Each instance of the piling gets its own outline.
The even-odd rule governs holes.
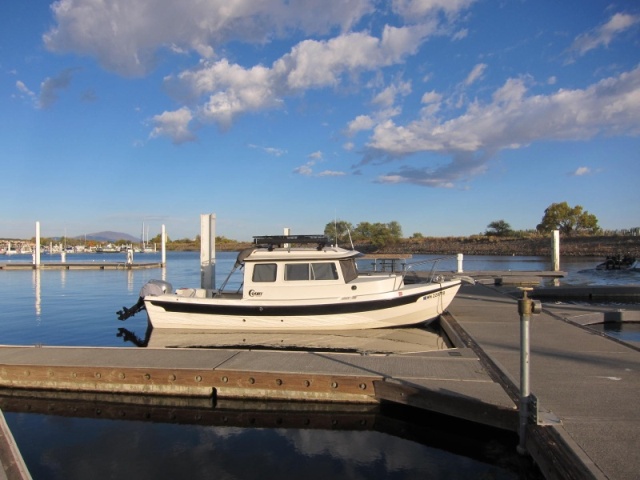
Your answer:
[[[560,248],[559,231],[555,229],[552,233],[552,257],[553,271],[560,271]]]
[[[164,223],[161,228],[161,266],[164,267],[166,266],[166,229]]]
[[[35,268],[39,268],[40,264],[40,252],[41,248],[40,245],[41,241],[40,234],[40,223],[38,220],[36,223],[35,243],[34,262]]]
[[[215,289],[215,234],[216,214],[201,214],[201,250],[200,254],[201,268],[201,288],[206,289]]]

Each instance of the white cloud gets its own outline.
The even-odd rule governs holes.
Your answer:
[[[313,174],[313,168],[314,162],[307,162],[307,163],[298,167],[293,170],[294,173],[305,176],[312,176]]]
[[[466,9],[477,0],[393,0],[392,5],[394,11],[408,20],[414,20],[438,14],[441,12],[451,18],[457,16],[461,11]]]
[[[60,0],[51,6],[57,24],[42,37],[50,51],[92,56],[106,69],[127,76],[145,75],[154,67],[162,50],[175,53],[194,51],[204,58],[213,58],[217,47],[231,40],[253,43],[265,43],[272,38],[286,35],[292,31],[299,31],[305,34],[327,34],[335,28],[347,31],[365,15],[373,11],[372,0],[300,0],[293,2],[282,0],[262,0],[258,2],[251,0],[182,0],[178,2],[171,0]]]
[[[371,117],[367,115],[360,115],[350,122],[347,127],[347,135],[352,136],[356,134],[360,131],[370,130],[374,127],[375,123]]]
[[[383,25],[378,36],[368,30],[355,31],[354,27],[381,5],[374,0],[264,0],[257,2],[250,0],[184,0],[177,3],[173,0],[59,0],[51,6],[56,24],[42,36],[46,47],[53,52],[91,56],[105,69],[126,76],[145,76],[165,56],[196,54],[201,58],[197,66],[166,77],[165,84],[168,91],[187,108],[191,117],[186,120],[184,107],[154,117],[155,128],[150,136],[168,135],[177,143],[193,140],[195,136],[187,129],[214,122],[224,129],[230,127],[238,115],[282,107],[287,97],[312,89],[337,87],[346,79],[354,82],[360,73],[374,71],[404,62],[407,56],[414,55],[429,36],[447,33],[446,21],[452,23],[476,0],[394,0],[391,10],[407,20],[404,26]],[[269,65],[244,66],[219,57],[220,47],[231,41],[264,44],[280,38],[290,38],[293,34],[304,39]],[[397,115],[401,110],[392,107],[397,95],[406,95],[411,83],[404,82],[382,91],[374,101],[388,108],[378,114],[378,120]],[[308,38],[313,35],[334,37],[317,39]],[[458,39],[464,36],[458,27]]]
[[[345,176],[346,174],[345,172],[341,171],[336,171],[326,170],[317,174],[318,177],[325,177],[329,176],[330,177]]]
[[[390,160],[403,158],[419,152],[439,153],[453,158],[451,163],[433,170],[422,171],[422,177],[416,169],[410,173],[423,184],[447,185],[458,180],[482,173],[493,154],[503,149],[518,148],[539,140],[586,140],[598,135],[640,135],[640,67],[615,77],[604,79],[584,89],[567,90],[561,89],[551,95],[529,95],[523,79],[510,79],[494,93],[491,101],[485,105],[474,101],[461,116],[449,119],[426,116],[403,125],[396,125],[391,119],[381,123],[374,128],[363,163],[382,158]],[[409,182],[410,176],[394,171],[390,178],[398,180],[399,176]]]
[[[589,51],[602,46],[607,47],[616,36],[636,25],[640,23],[640,16],[621,13],[615,13],[608,22],[586,33],[579,35],[574,41],[569,50],[583,56]]]
[[[587,175],[591,173],[591,169],[588,167],[579,167],[573,172],[572,173],[573,176],[582,176]]]
[[[191,112],[188,108],[184,107],[175,111],[167,111],[153,117],[152,121],[155,125],[150,135],[151,138],[166,136],[170,137],[175,144],[179,144],[195,140],[195,136],[189,131],[189,124],[193,117]]]
[[[35,98],[35,93],[28,88],[22,81],[18,80],[17,82],[16,80],[16,87],[21,94],[25,95],[30,98],[33,99]]]
[[[481,78],[485,71],[488,65],[481,63],[474,66],[474,67],[467,77],[464,82],[465,85],[468,86],[472,84],[477,80]]]
[[[229,127],[237,115],[245,113],[280,107],[286,96],[295,94],[306,89],[331,87],[337,85],[344,74],[377,69],[402,61],[405,56],[414,53],[429,31],[421,26],[397,28],[386,26],[380,38],[362,33],[344,34],[326,41],[306,40],[296,45],[290,52],[274,62],[271,68],[259,65],[247,69],[237,64],[231,64],[225,59],[212,63],[203,62],[198,69],[185,71],[176,76],[170,76],[165,79],[168,90],[185,101],[196,101],[204,96],[204,102],[197,110],[197,119],[203,123],[214,122],[224,128]],[[396,90],[403,94],[407,87],[401,83]],[[391,110],[387,115],[395,113]]]
[[[323,156],[322,152],[321,151],[317,151],[308,155],[308,158],[312,159],[314,162],[317,161],[322,160]]]
[[[405,82],[401,82],[389,86],[375,96],[372,102],[374,105],[378,105],[384,107],[390,107],[394,105],[398,95],[402,96],[406,96],[410,94],[412,90],[410,81]]]
[[[56,76],[46,78],[41,84],[41,88],[38,103],[38,107],[45,109],[51,107],[57,100],[59,91],[66,89],[70,85],[74,71],[74,69],[65,69]]]
[[[252,144],[247,145],[251,148],[261,150],[270,155],[272,155],[276,157],[279,157],[287,153],[287,150],[273,147],[265,147]]]

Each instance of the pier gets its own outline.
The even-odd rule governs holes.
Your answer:
[[[331,338],[323,340],[339,351],[324,350],[320,343],[299,351],[273,348],[263,342],[261,348],[238,348],[239,338],[217,348],[185,348],[190,341],[173,339],[175,348],[164,348],[157,339],[146,348],[121,348],[0,346],[0,387],[14,391],[55,391],[73,395],[99,394],[136,395],[159,399],[168,396],[201,399],[348,403],[358,405],[389,403],[406,405],[513,432],[518,432],[519,328],[517,300],[520,293],[514,286],[490,283],[464,286],[439,323],[449,346],[429,344],[428,334],[411,328],[400,332],[379,331],[353,342],[344,339],[343,349]],[[531,333],[531,386],[534,407],[526,427],[525,447],[546,478],[636,478],[640,463],[636,454],[640,424],[636,403],[640,382],[640,348],[608,338],[584,325],[612,319],[634,321],[640,312],[633,310],[624,314],[605,307],[545,303],[543,312],[533,318]],[[404,344],[407,348],[388,349],[388,343]],[[155,332],[160,337],[170,338],[169,332]],[[299,342],[309,346],[308,337]],[[202,346],[202,342],[192,342],[192,346]]]
[[[0,263],[0,271],[13,271],[36,270],[130,270],[147,269],[162,268],[164,263],[158,262],[132,263],[120,262],[108,262],[80,262],[66,263],[58,262],[47,262],[36,265],[26,262]]]

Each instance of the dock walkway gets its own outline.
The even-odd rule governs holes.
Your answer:
[[[531,327],[530,385],[532,394],[536,396],[540,411],[548,411],[546,425],[532,426],[528,433],[527,447],[543,470],[546,464],[559,471],[564,478],[605,478],[618,480],[637,479],[640,468],[638,449],[640,442],[640,416],[638,412],[638,395],[640,391],[640,350],[582,327],[581,319],[607,316],[596,312],[601,308],[589,305],[544,304],[542,314],[532,316]],[[469,345],[496,367],[506,391],[514,398],[518,391],[520,371],[520,325],[516,302],[503,288],[476,285],[463,287],[449,309],[450,315],[460,327]]]

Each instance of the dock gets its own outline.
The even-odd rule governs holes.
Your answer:
[[[52,262],[42,263],[38,266],[26,262],[20,263],[16,262],[14,263],[0,263],[0,270],[5,271],[46,270],[127,270],[150,269],[160,268],[164,265],[159,262],[137,263],[115,262],[76,262],[72,263]]]
[[[298,340],[309,349],[302,351],[275,348],[280,340],[228,336],[227,342],[215,348],[186,348],[206,346],[202,342],[161,331],[145,348],[14,346],[0,346],[0,387],[14,391],[57,391],[67,395],[104,394],[142,395],[152,399],[167,396],[201,399],[351,403],[363,406],[384,403],[408,405],[471,422],[517,433],[518,429],[519,338],[518,291],[510,282],[489,282],[463,286],[439,324],[449,344],[433,344],[424,331],[380,332],[353,342],[343,338],[342,350],[337,342],[340,336]],[[616,314],[616,308],[550,303],[532,320],[531,388],[537,406],[527,427],[525,447],[546,478],[605,479],[635,479],[640,468],[637,446],[640,442],[640,420],[636,403],[640,385],[640,348],[604,336],[584,326],[601,318],[636,319],[635,313],[628,316]],[[395,343],[404,348],[388,347]],[[329,351],[331,345],[340,351]]]

